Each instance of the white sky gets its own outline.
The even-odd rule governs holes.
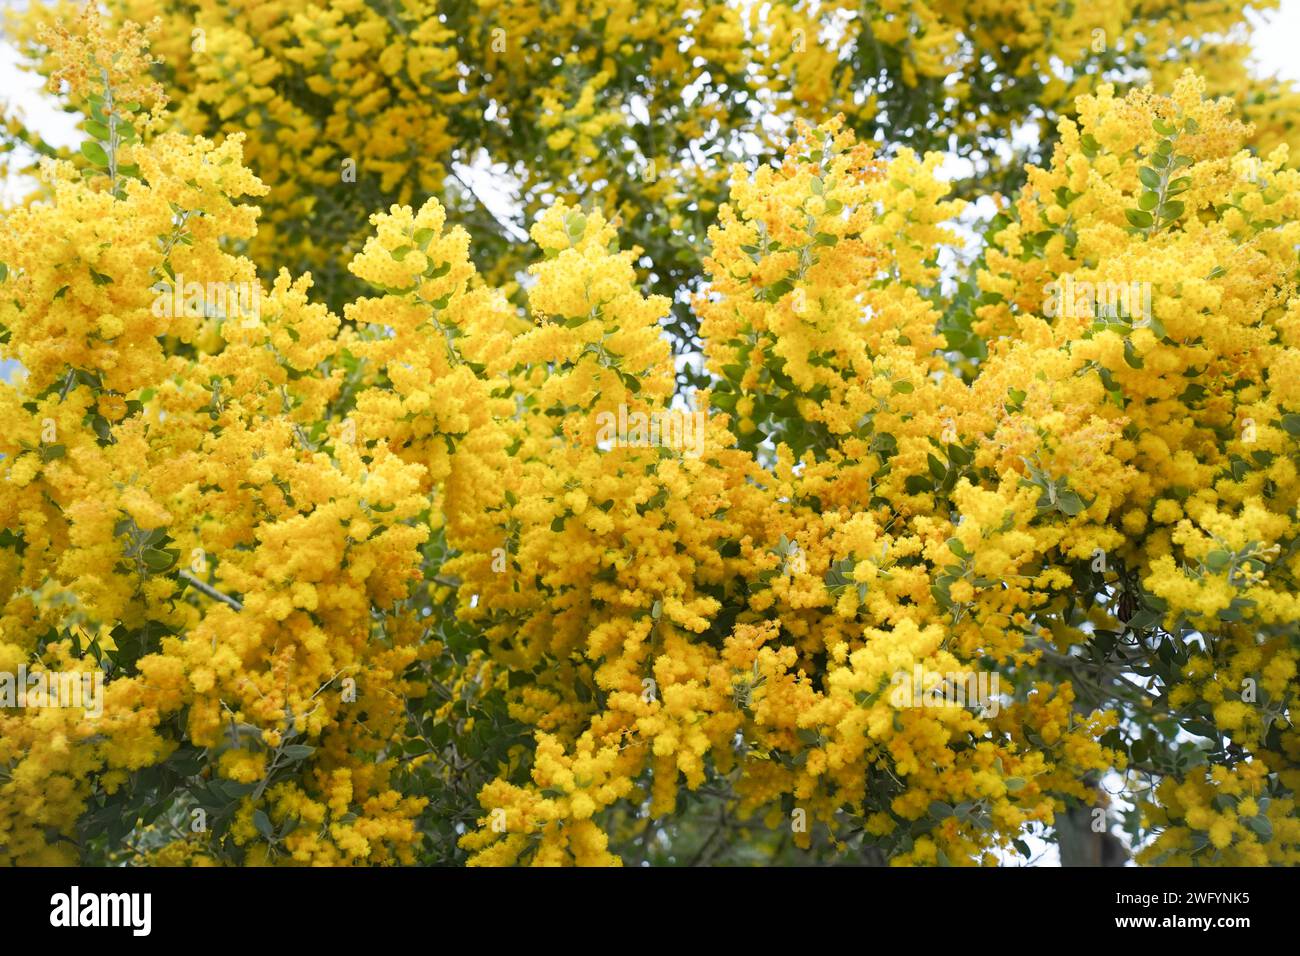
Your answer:
[[[1300,0],[1281,0],[1277,10],[1268,15],[1266,24],[1256,29],[1252,38],[1257,69],[1261,75],[1275,74],[1285,79],[1300,80],[1300,55],[1297,55],[1296,46],[1300,39]],[[1252,16],[1252,21],[1264,23],[1264,19],[1258,16]]]

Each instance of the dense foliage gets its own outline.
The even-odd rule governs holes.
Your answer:
[[[84,117],[88,140],[75,157],[41,146],[40,190],[0,228],[0,354],[22,370],[0,393],[0,671],[104,672],[103,715],[65,707],[0,707],[0,859],[20,863],[575,863],[803,860],[969,865],[1027,857],[1027,833],[1066,841],[1065,819],[1080,813],[1154,863],[1300,863],[1300,737],[1291,721],[1300,652],[1300,296],[1300,176],[1288,161],[1287,91],[1245,89],[1237,60],[1203,36],[1237,21],[1239,5],[1203,3],[1176,23],[1159,4],[878,4],[850,19],[845,5],[613,4],[120,3],[109,5],[161,29],[38,8],[27,18],[42,67]],[[530,242],[490,215],[452,171],[482,155],[518,176]],[[918,668],[926,675],[996,676],[997,706],[922,706],[892,685]],[[967,272],[945,282],[965,199],[1011,182]],[[1044,124],[1042,164],[1023,170],[992,147],[1024,121]],[[606,432],[608,421],[699,420],[693,443]],[[944,156],[912,145],[981,156],[981,174],[959,188],[937,175]],[[1164,92],[1103,83],[1108,70],[1149,70]],[[704,359],[685,389],[674,350],[687,341]]]

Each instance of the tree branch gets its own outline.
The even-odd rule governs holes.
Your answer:
[[[226,604],[239,613],[244,608],[240,602],[202,581],[187,571],[182,570],[178,572],[179,576],[200,592],[212,599]]]

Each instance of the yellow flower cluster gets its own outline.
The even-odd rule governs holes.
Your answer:
[[[479,235],[475,260],[495,284],[508,287],[531,255],[516,223],[500,221],[475,184],[470,168],[509,171],[526,220],[540,216],[553,202],[593,199],[617,213],[653,262],[638,265],[657,293],[671,295],[699,281],[703,237],[727,188],[721,175],[739,142],[775,155],[795,116],[821,122],[841,113],[859,138],[909,142],[920,151],[957,145],[989,165],[986,182],[1019,181],[1020,156],[994,148],[1027,121],[1050,143],[1056,116],[1072,114],[1074,100],[1110,77],[1167,87],[1189,64],[1207,77],[1212,93],[1231,95],[1257,126],[1255,146],[1300,145],[1288,116],[1299,96],[1289,83],[1253,78],[1246,65],[1250,49],[1236,39],[1245,24],[1245,0],[1196,5],[1186,12],[1129,0],[1062,6],[1030,0],[889,0],[871,5],[823,0],[741,5],[724,0],[608,0],[592,10],[576,0],[476,0],[472,3],[402,0],[379,7],[361,0],[241,0],[176,4],[155,0],[113,0],[107,6],[117,22],[168,22],[152,39],[176,128],[219,139],[233,130],[245,131],[247,162],[268,187],[262,229],[250,240],[249,255],[265,269],[310,270],[336,311],[360,289],[347,281],[346,264],[366,237],[366,218],[374,209],[438,198]],[[47,0],[11,17],[15,34],[50,74],[80,90],[88,73],[82,60],[59,68],[61,42],[85,43],[95,27],[78,10],[82,0]],[[697,334],[688,310],[677,310],[670,327],[688,338]],[[135,75],[137,64],[129,57],[113,67],[118,75]],[[133,98],[161,104],[153,88]],[[139,56],[141,33],[127,46]]]

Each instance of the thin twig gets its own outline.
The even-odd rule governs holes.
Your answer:
[[[238,612],[244,609],[240,602],[202,581],[187,571],[181,570],[178,575],[200,592],[213,599],[226,604]]]

